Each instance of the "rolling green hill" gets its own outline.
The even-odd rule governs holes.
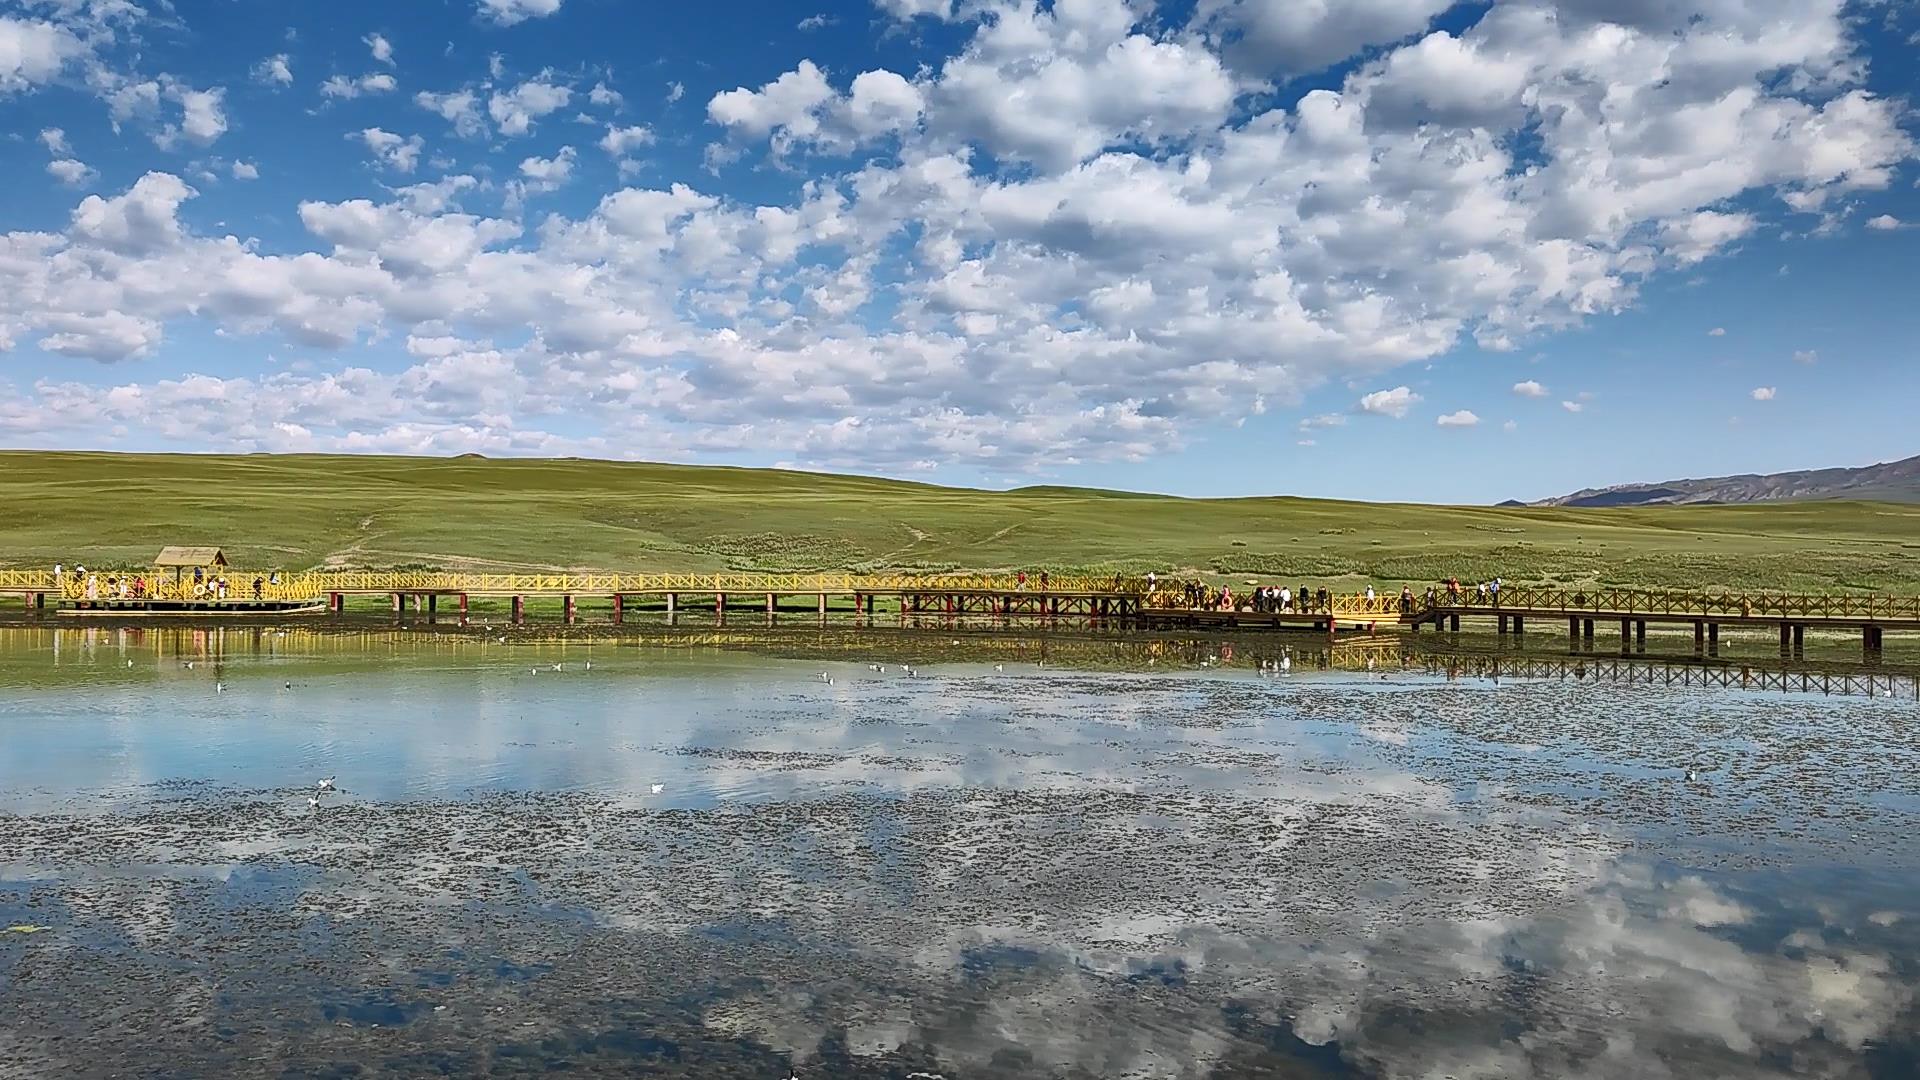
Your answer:
[[[143,564],[165,543],[218,543],[243,567],[685,570],[1090,569],[1354,585],[1501,575],[1512,581],[1920,592],[1920,506],[1853,502],[1583,509],[1536,507],[1441,507],[1279,498],[1204,500],[1062,488],[990,492],[867,478],[779,471],[576,460],[0,452],[0,561],[13,566]]]

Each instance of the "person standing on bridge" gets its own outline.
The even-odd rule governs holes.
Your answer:
[[[1400,599],[1400,610],[1402,614],[1412,614],[1414,598],[1410,586],[1404,583]]]
[[[1150,570],[1146,575],[1147,592],[1151,595],[1155,591],[1157,584],[1157,579],[1155,573]]]
[[[1324,586],[1321,586],[1317,591],[1315,597],[1317,610],[1323,613],[1330,613],[1331,611],[1329,590]]]
[[[1374,587],[1370,583],[1366,586],[1364,595],[1368,610],[1371,611],[1377,599]]]
[[[1042,591],[1048,591],[1050,584],[1050,576],[1047,570],[1042,570],[1039,575],[1040,579],[1040,587]]]
[[[1024,591],[1027,583],[1027,574],[1023,569],[1017,573],[1017,591]]]
[[[1279,590],[1278,603],[1278,609],[1282,614],[1290,610],[1292,602],[1292,594],[1288,587],[1282,585]]]

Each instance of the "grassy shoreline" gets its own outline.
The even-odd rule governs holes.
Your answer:
[[[991,492],[868,478],[783,471],[573,460],[271,455],[166,455],[0,451],[0,566],[143,565],[165,544],[219,544],[245,568],[705,571],[1053,570],[1191,575],[1346,588],[1499,575],[1514,583],[1920,593],[1920,506],[1848,502],[1600,509],[1424,506],[1289,498],[1194,499],[1058,487]]]

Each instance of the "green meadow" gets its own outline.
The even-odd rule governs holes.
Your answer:
[[[782,471],[595,461],[283,455],[139,455],[0,451],[0,561],[12,566],[143,565],[165,544],[216,544],[245,568],[720,571],[1039,569],[1194,575],[1349,586],[1502,576],[1512,582],[1920,593],[1920,506],[1843,502],[1616,509],[1453,507],[1287,498],[1193,499],[1045,486],[996,493],[879,479]]]

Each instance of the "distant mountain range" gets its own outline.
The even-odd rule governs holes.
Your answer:
[[[1842,499],[1920,502],[1920,455],[1902,460],[1855,468],[1834,468],[1759,475],[1752,474],[1702,479],[1689,479],[1588,489],[1530,504],[1541,506],[1589,507]]]

